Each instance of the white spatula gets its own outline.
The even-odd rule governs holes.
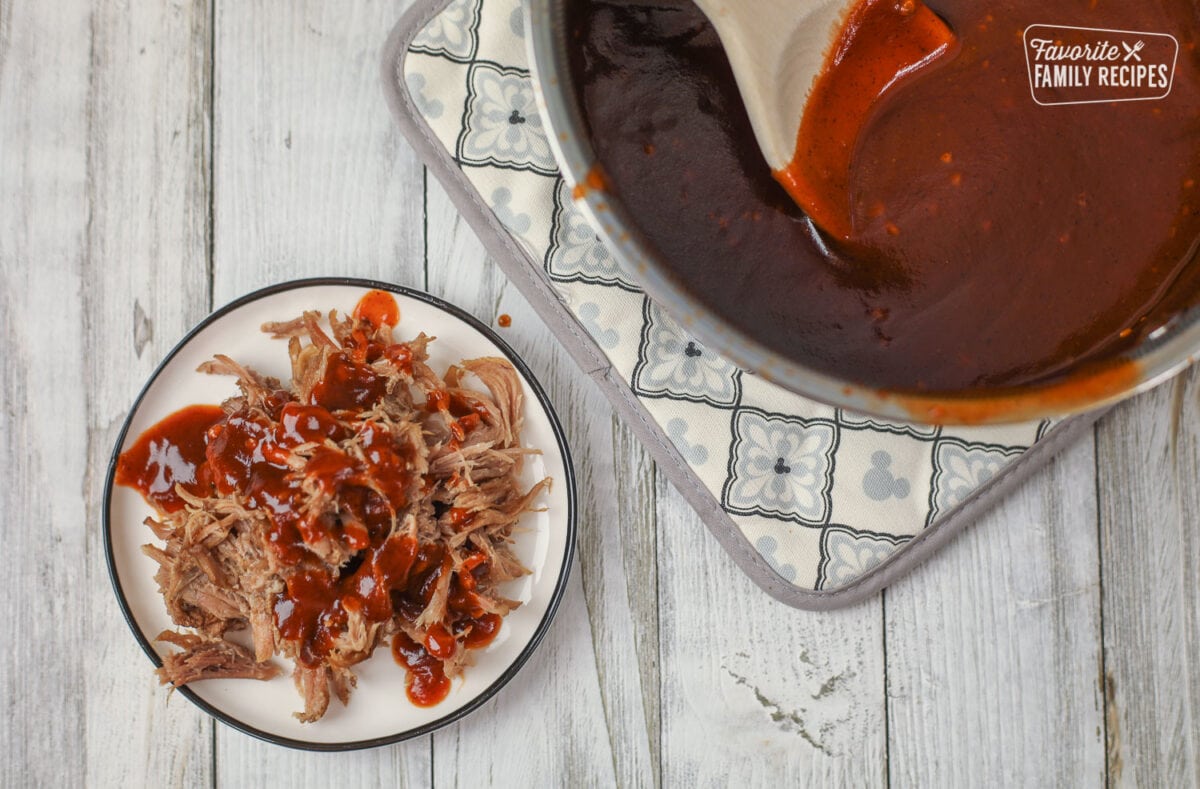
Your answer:
[[[948,52],[955,38],[943,21],[919,0],[694,0],[715,26],[729,59],[760,148],[773,173],[818,227],[836,238],[847,240],[851,235],[848,180],[856,132],[861,129],[874,102],[899,80]]]

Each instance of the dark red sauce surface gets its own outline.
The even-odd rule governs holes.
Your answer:
[[[148,502],[169,513],[183,508],[184,503],[174,490],[177,484],[193,495],[206,495],[212,480],[204,461],[207,431],[225,415],[220,407],[211,405],[193,405],[173,413],[142,433],[133,445],[118,457],[115,483],[138,490]]]
[[[481,554],[475,554],[468,558],[459,572],[453,572],[448,557],[440,546],[422,545],[419,550],[406,587],[393,595],[394,604],[401,615],[411,621],[415,620],[432,597],[441,578],[450,572],[448,607],[455,616],[453,633],[440,624],[429,629],[424,644],[418,644],[402,633],[395,635],[392,646],[394,659],[409,670],[408,695],[412,702],[420,706],[431,706],[443,700],[450,689],[450,684],[444,673],[441,661],[454,655],[457,638],[467,650],[483,648],[492,642],[501,625],[501,617],[486,612],[479,606],[478,599],[471,591],[477,582],[473,573],[486,571],[486,558]]]
[[[450,681],[445,675],[442,662],[403,633],[397,633],[393,638],[392,651],[395,661],[407,669],[407,697],[418,706],[427,707],[436,705],[446,698],[450,690]]]
[[[365,410],[378,401],[385,394],[386,380],[384,376],[374,371],[361,360],[355,360],[349,352],[344,351],[337,354],[329,360],[324,379],[314,386],[310,397],[313,405],[320,405],[331,410]]]
[[[380,290],[372,290],[363,296],[355,307],[354,317],[363,319],[375,327],[386,326],[396,326],[400,319],[399,307],[393,294]]]
[[[469,628],[464,640],[466,648],[481,648],[491,643],[494,639],[499,630],[502,620],[499,615],[492,613],[486,613],[475,619],[471,620],[469,626],[461,628],[464,632]]]
[[[848,182],[859,136],[883,96],[908,80],[919,78],[953,53],[957,42],[945,23],[920,0],[860,0],[844,21],[838,40],[826,57],[826,68],[815,82],[806,103],[792,160],[773,174],[820,229],[839,240],[848,241],[852,236]]]
[[[602,187],[617,197],[674,277],[714,312],[781,355],[862,385],[901,390],[949,392],[1057,380],[1086,360],[1101,360],[1131,347],[1200,299],[1200,268],[1195,261],[1200,231],[1200,56],[1195,47],[1200,6],[1195,0],[1124,3],[1045,3],[1041,0],[927,0],[958,37],[957,49],[933,69],[891,90],[879,101],[858,140],[849,175],[853,246],[831,247],[819,239],[762,159],[717,36],[690,0],[583,0],[570,4],[573,78],[604,175]],[[1047,107],[1033,103],[1021,33],[1034,23],[1173,33],[1180,41],[1173,92],[1162,101]]]
[[[371,550],[353,573],[337,579],[324,569],[305,569],[289,576],[286,582],[286,591],[275,603],[276,622],[283,637],[301,643],[299,660],[303,665],[316,666],[329,655],[336,638],[346,630],[348,611],[361,611],[368,622],[383,622],[393,616],[391,593],[407,583],[416,552],[416,541],[410,538],[393,536]]]
[[[220,406],[198,405],[179,410],[150,428],[117,460],[116,482],[140,491],[150,504],[174,512],[185,504],[174,492],[176,482],[195,495],[236,494],[248,509],[264,511],[268,515],[270,547],[283,565],[294,567],[274,605],[276,623],[283,638],[298,642],[301,665],[320,666],[348,625],[348,612],[361,611],[368,622],[385,622],[397,614],[413,623],[429,602],[440,579],[448,573],[453,631],[436,624],[422,646],[398,634],[392,653],[409,671],[408,694],[413,702],[427,707],[443,700],[451,687],[439,661],[453,655],[460,640],[464,648],[481,648],[491,642],[500,626],[500,617],[483,612],[471,591],[487,566],[484,554],[472,554],[458,573],[441,545],[418,545],[415,539],[394,533],[396,515],[409,504],[408,491],[415,482],[409,469],[413,451],[377,424],[364,420],[355,427],[364,457],[361,461],[324,442],[350,438],[348,427],[334,415],[349,417],[372,406],[385,394],[386,379],[368,366],[383,357],[411,372],[412,350],[404,344],[383,345],[360,333],[349,348],[336,354],[308,403],[296,402],[286,390],[273,393],[266,407],[269,418],[246,409],[227,414]],[[444,409],[452,418],[459,440],[480,423],[480,407],[443,391],[433,397],[430,410]],[[373,290],[360,304],[355,314],[377,326],[398,321],[399,312],[390,294]],[[354,553],[354,559],[335,572],[314,561],[306,546],[334,539]],[[301,479],[339,500],[342,510],[337,517],[308,514]],[[290,449],[317,443],[300,476],[287,465]]]

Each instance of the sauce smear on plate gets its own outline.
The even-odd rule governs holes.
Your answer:
[[[221,408],[214,405],[192,405],[171,414],[141,434],[135,443],[118,458],[115,479],[117,483],[138,490],[148,502],[168,512],[176,512],[185,505],[176,491],[177,484],[193,495],[202,496],[212,484],[206,463],[207,431],[225,416]]]

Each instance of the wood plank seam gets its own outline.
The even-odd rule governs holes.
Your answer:
[[[216,214],[215,206],[216,192],[215,186],[216,168],[216,99],[215,95],[217,46],[217,5],[220,0],[208,0],[209,6],[207,60],[205,71],[207,82],[206,88],[205,129],[206,138],[204,147],[207,159],[207,187],[208,197],[207,206],[206,263],[207,290],[205,302],[208,312],[214,310]],[[211,789],[217,789],[219,771],[218,764],[218,741],[217,722],[209,719],[209,729],[211,748]]]
[[[892,774],[891,748],[892,744],[890,718],[891,713],[890,702],[890,688],[888,672],[888,646],[887,641],[888,625],[887,588],[880,591],[881,639],[883,683],[883,717],[884,759],[883,772],[886,789],[891,789],[893,779]]]
[[[1100,697],[1104,706],[1103,714],[1100,716],[1105,750],[1104,769],[1104,782],[1106,787],[1112,787],[1111,767],[1113,763],[1114,733],[1110,733],[1110,711],[1112,703],[1108,692],[1109,682],[1107,666],[1107,642],[1105,634],[1104,578],[1104,562],[1103,511],[1099,504],[1101,500],[1100,469],[1100,454],[1098,450],[1094,455],[1094,486],[1097,505],[1096,514],[1098,581],[1100,599],[1099,614],[1100,654],[1100,671],[1097,679],[1100,689]],[[1092,429],[1094,446],[1100,447],[1100,426],[1098,422]]]

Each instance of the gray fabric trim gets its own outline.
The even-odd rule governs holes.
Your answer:
[[[509,235],[422,119],[403,81],[403,67],[411,41],[451,0],[418,0],[394,27],[383,50],[382,79],[385,96],[404,135],[448,193],[452,201],[505,272],[588,376],[593,380],[646,447],[662,471],[693,508],[737,565],[764,591],[786,605],[806,610],[827,611],[865,601],[918,566],[1059,452],[1080,438],[1102,414],[1088,414],[1067,420],[948,515],[926,529],[876,569],[846,587],[828,592],[799,589],[777,573],[759,554],[698,479],[624,381],[615,375],[607,358],[560,301],[542,269]]]

